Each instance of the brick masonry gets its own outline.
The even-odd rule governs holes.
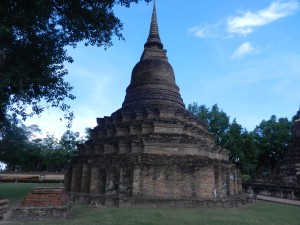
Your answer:
[[[8,208],[9,204],[9,200],[7,199],[2,199],[0,196],[0,220],[4,219],[3,218],[4,213],[5,213],[7,212],[9,207]]]
[[[72,206],[72,204],[64,188],[33,188],[30,192],[21,202],[20,207],[12,208],[12,214],[11,218],[15,220],[34,220],[57,219],[65,219],[69,216]]]
[[[149,35],[140,60],[133,69],[130,83],[126,90],[126,95],[121,108],[109,116],[97,119],[97,126],[91,131],[91,139],[78,147],[79,153],[65,169],[65,189],[71,193],[73,200],[83,202],[96,202],[109,207],[123,207],[138,206],[145,207],[162,206],[172,206],[201,207],[210,206],[227,207],[237,206],[236,202],[245,203],[242,193],[240,173],[228,160],[229,151],[216,145],[213,135],[209,133],[206,126],[186,110],[177,85],[175,81],[174,71],[169,62],[159,36],[155,4],[154,6]]]

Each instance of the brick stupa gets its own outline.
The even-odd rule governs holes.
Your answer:
[[[293,118],[293,126],[291,132],[291,140],[290,140],[287,152],[284,155],[283,160],[280,167],[280,174],[286,183],[298,183],[299,186],[300,184],[300,108],[299,106],[299,110]]]
[[[160,207],[164,206],[187,207],[235,206],[244,201],[241,194],[242,190],[241,186],[240,173],[228,159],[228,150],[223,149],[215,144],[213,135],[207,131],[207,127],[187,111],[184,104],[175,81],[174,71],[168,60],[159,35],[155,3],[154,4],[149,34],[140,60],[133,69],[130,83],[126,90],[126,96],[121,108],[109,116],[97,119],[97,126],[91,131],[92,138],[83,145],[78,146],[79,155],[65,168],[65,184],[66,190],[70,191],[74,199],[83,202],[96,202],[106,206],[119,207],[139,206],[146,207]]]

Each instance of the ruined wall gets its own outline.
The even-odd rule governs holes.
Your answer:
[[[65,170],[70,178],[81,180],[71,181],[71,190],[78,190],[78,192],[73,193],[73,197],[83,203],[87,203],[93,201],[108,206],[120,206],[120,199],[134,199],[144,204],[151,199],[168,200],[172,199],[178,201],[198,199],[196,200],[207,200],[222,199],[241,194],[241,185],[239,177],[239,171],[233,166],[226,162],[220,162],[207,158],[191,156],[162,156],[145,154],[132,156],[122,156],[115,154],[109,154],[97,158],[93,161],[84,158],[79,162],[73,164],[72,175],[70,173],[71,170]]]
[[[215,185],[214,171],[212,166],[202,167],[195,166],[165,165],[140,165],[136,164],[134,168],[134,174],[133,195],[136,196],[148,198],[182,199],[193,198],[212,199],[212,191]]]
[[[63,188],[35,188],[21,201],[20,207],[12,208],[12,216],[11,216],[13,220],[36,220],[57,219],[64,219],[68,217],[72,208],[72,204],[69,200],[68,196]]]
[[[134,166],[133,177],[133,196],[148,198],[184,199],[206,199],[225,198],[229,196],[238,195],[242,193],[241,183],[239,179],[239,171],[227,165],[214,164],[208,165],[203,165],[195,163],[190,165],[174,164],[156,164],[152,165],[148,164],[137,164]]]
[[[4,212],[5,214],[8,210],[8,208],[9,200],[7,199],[2,199],[0,196],[0,222],[3,218]]]

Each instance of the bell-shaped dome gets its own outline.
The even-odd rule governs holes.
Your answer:
[[[175,78],[173,68],[169,63],[166,54],[166,50],[163,49],[163,45],[160,40],[157,22],[156,8],[154,3],[149,35],[147,41],[144,46],[144,51],[139,62],[135,66],[132,72],[130,85],[127,87],[125,99],[122,106],[122,109],[127,110],[135,110],[147,108],[164,108],[178,110],[184,110],[185,106],[179,92],[179,89],[175,82]]]

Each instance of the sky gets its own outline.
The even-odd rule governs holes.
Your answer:
[[[177,84],[186,107],[193,102],[210,107],[215,104],[230,116],[231,122],[235,117],[237,122],[251,132],[263,119],[267,120],[273,115],[290,119],[299,110],[300,100],[300,0],[228,0],[224,1],[216,0],[185,1],[179,0],[156,0],[157,13],[160,36],[170,62],[174,70]],[[123,35],[126,41],[113,40],[113,46],[106,49],[79,44],[76,49],[68,49],[68,53],[75,61],[71,64],[65,64],[70,74],[65,78],[75,88],[72,92],[77,98],[72,101],[67,101],[76,115],[71,130],[83,134],[86,127],[96,127],[96,117],[108,116],[121,107],[125,96],[125,91],[130,82],[132,69],[139,60],[143,51],[143,47],[148,36],[152,11],[152,2],[148,4],[141,2],[128,8],[118,6],[114,8],[115,14],[124,23]],[[39,117],[35,116],[26,120],[25,125],[37,124],[44,134],[49,133],[59,137],[67,130],[66,122],[59,120],[64,116],[60,110],[50,108]]]

